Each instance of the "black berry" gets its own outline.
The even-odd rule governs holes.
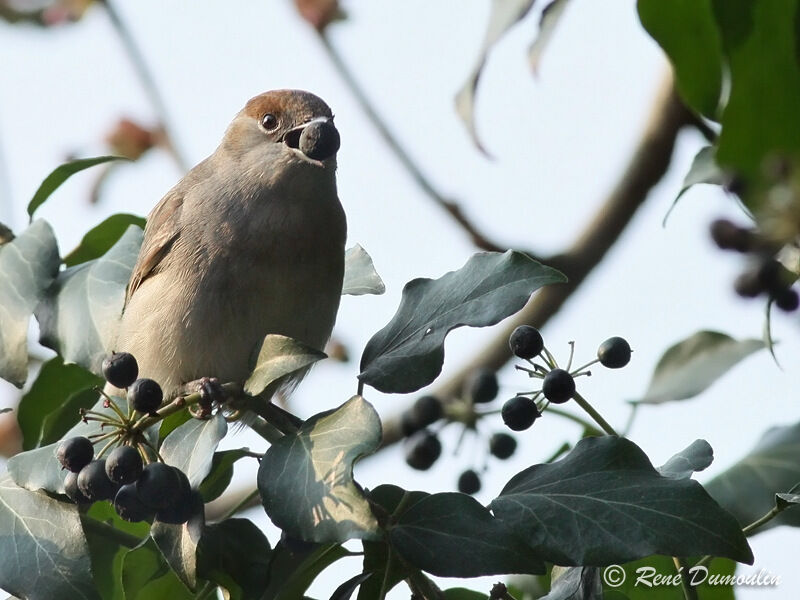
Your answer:
[[[132,384],[138,377],[138,365],[136,360],[133,355],[124,352],[114,353],[102,361],[102,372],[105,379],[112,385],[118,388],[126,388]]]
[[[441,443],[436,435],[426,430],[415,433],[408,441],[406,448],[406,461],[408,465],[417,470],[427,470],[434,464],[441,454],[442,448]]]
[[[560,404],[568,401],[574,394],[576,390],[574,379],[570,373],[563,369],[554,369],[545,376],[543,383],[542,391],[544,395],[551,403]]]
[[[624,338],[618,337],[611,337],[603,342],[598,348],[597,356],[601,364],[606,367],[614,369],[626,366],[630,360],[632,351],[629,344]]]
[[[114,507],[118,515],[123,519],[130,522],[135,522],[148,520],[153,517],[153,510],[144,503],[138,495],[136,485],[132,483],[121,486],[114,499]]]
[[[531,359],[539,355],[544,350],[544,342],[539,330],[534,327],[526,325],[521,325],[514,330],[509,338],[509,346],[511,350],[517,357],[525,359]]]
[[[85,437],[75,437],[62,441],[58,446],[56,452],[56,456],[62,467],[72,472],[77,473],[91,461],[94,456],[94,450],[93,445],[89,439]]]
[[[163,463],[158,462],[147,464],[136,483],[137,494],[143,503],[154,510],[164,509],[170,506],[181,491],[181,482],[173,468]]]
[[[99,460],[94,460],[87,465],[78,473],[77,484],[79,491],[85,496],[88,501],[93,502],[113,499],[119,487],[109,479],[106,473],[104,459]]]
[[[756,270],[748,269],[740,274],[734,281],[734,289],[739,296],[746,298],[754,298],[766,290]]]
[[[91,503],[79,490],[77,483],[78,474],[70,471],[66,475],[64,480],[65,494],[75,503],[80,505],[85,504],[89,504]]]
[[[340,137],[338,131],[332,123],[318,121],[310,124],[304,128],[300,136],[298,147],[308,157],[315,160],[324,160],[332,156],[337,152],[340,146]]]
[[[441,402],[437,397],[430,395],[426,395],[418,398],[411,409],[411,414],[415,423],[418,425],[417,430],[431,425],[440,419],[443,415],[443,407]]]
[[[116,484],[123,485],[130,484],[136,481],[141,474],[143,469],[143,464],[141,456],[137,450],[130,446],[124,445],[116,448],[109,454],[106,460],[106,472],[109,478]]]
[[[528,429],[540,415],[535,402],[529,398],[522,396],[517,396],[505,402],[501,412],[504,423],[513,431],[522,431]]]
[[[467,394],[473,403],[477,404],[488,403],[495,399],[498,393],[499,389],[497,378],[494,371],[481,369],[475,372],[468,382],[467,390]]]
[[[406,410],[401,414],[400,421],[401,430],[404,437],[409,437],[418,431],[423,428],[418,422],[412,410]]]
[[[129,388],[127,394],[128,403],[136,410],[140,412],[149,414],[155,412],[160,406],[163,399],[163,393],[159,384],[152,379],[142,378],[136,380]]]
[[[489,450],[491,454],[500,459],[504,460],[512,456],[516,450],[517,442],[514,437],[505,433],[499,432],[492,435],[489,441]]]
[[[481,490],[481,481],[477,472],[471,469],[468,469],[459,476],[458,483],[458,491],[462,493],[472,495]]]
[[[794,312],[800,305],[800,298],[797,291],[791,288],[787,288],[778,292],[774,295],[774,302],[777,307],[786,312]]]
[[[179,524],[186,523],[191,516],[195,503],[194,494],[187,476],[177,467],[172,467],[179,482],[178,488],[169,506],[156,512],[155,518],[159,521],[171,524]]]
[[[739,227],[732,222],[726,219],[718,219],[713,221],[710,227],[711,238],[720,249],[733,250],[740,252],[747,252],[752,247],[753,237],[751,231],[747,229]]]

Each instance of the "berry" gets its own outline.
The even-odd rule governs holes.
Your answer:
[[[310,124],[304,128],[300,136],[298,147],[305,155],[314,160],[324,160],[334,155],[338,150],[340,146],[340,137],[338,131],[332,123],[316,121]]]
[[[516,328],[509,337],[509,346],[511,350],[517,357],[525,359],[531,359],[539,355],[544,350],[544,343],[540,332],[533,326],[523,325]]]
[[[94,456],[94,450],[93,445],[89,439],[85,437],[75,437],[62,441],[58,446],[56,452],[56,456],[62,467],[72,472],[76,473],[88,465]]]
[[[426,430],[415,433],[408,441],[406,449],[406,461],[408,465],[417,470],[427,470],[434,464],[441,454],[442,448],[441,443],[436,435]]]
[[[505,402],[501,412],[504,423],[513,431],[522,431],[528,429],[541,414],[538,409],[534,401],[529,398],[522,396],[517,396]]]
[[[132,384],[138,377],[138,365],[136,360],[133,355],[124,352],[114,353],[102,361],[102,372],[105,379],[112,385],[118,388],[126,388]]]
[[[748,269],[740,274],[734,281],[734,289],[739,296],[746,298],[755,298],[765,290],[764,286],[759,277],[757,271]]]
[[[93,460],[78,473],[77,482],[78,489],[86,498],[90,502],[113,499],[119,487],[109,479],[106,473],[104,459],[98,460]]]
[[[422,428],[418,423],[415,416],[411,410],[407,410],[401,414],[400,421],[400,425],[403,437],[409,437],[411,436]]]
[[[130,483],[121,487],[114,498],[114,507],[118,515],[123,519],[130,522],[135,522],[148,520],[153,517],[153,510],[143,503],[137,492],[136,484]]]
[[[794,312],[800,305],[800,298],[797,291],[791,288],[787,288],[778,292],[774,295],[774,300],[777,307],[786,312]]]
[[[75,504],[89,504],[91,503],[79,490],[77,483],[78,474],[71,471],[66,474],[64,481],[65,493]]]
[[[459,476],[458,483],[458,491],[462,493],[472,495],[478,492],[481,488],[481,481],[477,472],[471,469],[468,469]]]
[[[140,412],[149,414],[155,412],[160,406],[163,399],[163,392],[159,384],[152,379],[142,378],[137,380],[128,388],[127,399],[129,404],[136,410]]]
[[[467,389],[467,395],[474,404],[488,403],[495,399],[499,390],[496,374],[490,370],[482,369],[475,372],[468,382]]]
[[[106,473],[110,480],[115,483],[121,485],[131,484],[137,480],[141,474],[143,469],[143,464],[141,456],[137,450],[130,446],[124,445],[116,448],[109,454],[106,460]]]
[[[574,379],[570,373],[563,369],[553,369],[544,378],[542,391],[544,395],[551,403],[558,404],[566,402],[572,398],[576,390]]]
[[[443,415],[443,409],[441,401],[433,395],[426,395],[418,398],[411,409],[411,414],[415,423],[419,425],[418,429],[431,425],[440,419]]]
[[[738,226],[726,219],[718,219],[713,221],[710,227],[711,236],[716,245],[721,249],[728,250],[734,250],[740,252],[746,252],[752,247],[752,235],[750,230]]]
[[[615,369],[624,367],[629,363],[632,351],[629,344],[624,338],[618,337],[611,337],[603,342],[598,348],[597,356],[601,364],[605,367]]]
[[[170,506],[181,491],[181,482],[173,468],[163,463],[157,462],[148,464],[136,482],[137,495],[145,505],[155,510],[165,509]]]
[[[489,449],[490,453],[501,460],[505,460],[513,455],[517,446],[517,442],[514,437],[505,433],[499,432],[492,435],[489,441]]]
[[[182,524],[187,522],[191,516],[195,503],[194,493],[191,488],[188,478],[181,470],[176,467],[169,467],[174,470],[179,483],[178,489],[169,506],[156,512],[155,518],[159,521],[171,524]]]

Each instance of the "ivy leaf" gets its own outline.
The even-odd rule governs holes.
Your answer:
[[[264,339],[257,355],[254,368],[244,385],[245,392],[251,396],[255,396],[261,393],[269,386],[285,376],[305,368],[322,359],[328,357],[325,353],[291,338],[276,334],[269,334]]]
[[[591,600],[603,598],[602,584],[599,569],[594,567],[561,567],[554,565],[551,574],[551,587],[549,593],[540,600]]]
[[[186,474],[193,489],[197,489],[211,470],[214,453],[219,443],[225,436],[227,432],[227,424],[221,412],[217,412],[214,416],[207,420],[191,419],[171,432],[164,441],[160,449],[161,456],[167,464],[177,467]]]
[[[736,340],[725,334],[713,331],[699,331],[688,338],[671,346],[662,356],[656,366],[645,396],[633,402],[648,404],[656,404],[670,401],[687,399],[698,395],[736,364],[751,354],[765,347],[763,340],[754,339]]]
[[[190,592],[180,580],[174,571],[170,569],[164,558],[156,546],[154,541],[150,539],[145,543],[127,552],[123,559],[121,581],[125,596],[125,600],[151,600],[157,598],[168,598],[172,600],[195,600],[195,595]]]
[[[321,572],[336,561],[352,554],[339,544],[331,544],[319,546],[307,552],[289,551],[281,541],[274,548],[269,570],[269,585],[261,596],[262,600],[295,600],[299,598],[305,598],[304,593]]]
[[[539,24],[539,31],[528,51],[528,58],[529,64],[534,75],[538,74],[539,66],[543,52],[551,40],[556,27],[562,16],[569,0],[553,0],[545,6],[542,12]]]
[[[70,161],[61,165],[55,169],[45,178],[29,203],[27,209],[28,215],[32,218],[35,211],[49,198],[52,193],[74,174],[81,171],[96,165],[116,160],[129,160],[119,156],[102,156],[99,157],[80,159]]]
[[[150,535],[171,568],[184,584],[191,590],[196,589],[197,579],[197,568],[196,564],[197,546],[201,538],[204,526],[204,509],[202,499],[197,495],[192,493],[192,500],[193,504],[190,518],[186,524],[169,524],[154,520],[150,530]]]
[[[682,196],[693,186],[699,184],[705,184],[724,185],[727,180],[727,175],[716,163],[714,155],[714,148],[711,146],[706,146],[699,151],[695,156],[688,172],[685,177],[679,192],[663,219],[662,225],[666,225],[666,221]]]
[[[372,539],[377,537],[377,523],[363,494],[352,479],[353,463],[360,457],[374,452],[379,446],[382,435],[380,420],[373,407],[360,396],[355,396],[338,408],[318,414],[308,419],[295,435],[286,435],[270,447],[262,460],[258,473],[258,486],[265,510],[274,523],[289,535],[308,541],[323,542],[341,542],[351,538]]]
[[[777,493],[775,496],[776,506],[782,510],[793,507],[793,506],[800,505],[800,494],[796,493]]]
[[[52,282],[58,272],[60,259],[56,240],[50,225],[42,220],[37,220],[18,236],[0,246],[0,377],[21,388],[27,379],[28,369],[28,327],[30,318],[44,291]]]
[[[713,461],[713,450],[706,440],[698,439],[693,442],[686,448],[673,456],[663,465],[657,469],[662,476],[675,479],[680,479],[689,478],[695,472],[701,471],[707,468]]]
[[[473,577],[483,575],[515,573],[545,573],[545,567],[541,559],[483,506],[470,496],[458,493],[441,493],[428,496],[417,502],[403,513],[389,533],[389,538],[392,545],[407,562],[434,575],[446,577]]]
[[[232,450],[214,452],[210,470],[198,489],[205,503],[211,502],[220,496],[227,488],[231,481],[233,476],[233,466],[236,461],[248,455],[245,449],[236,449]]]
[[[79,600],[92,600],[99,599],[92,580],[89,553],[76,505],[58,501],[40,492],[32,492],[16,486],[7,473],[0,477],[0,587],[18,597],[33,600],[47,600],[55,598],[67,598]]]
[[[124,303],[125,290],[137,257],[143,234],[142,229],[131,225],[115,245],[101,258],[70,267],[60,273],[54,283],[47,291],[35,313],[40,325],[40,342],[56,351],[67,362],[76,363],[96,374],[100,374],[102,359],[112,351]]]
[[[354,592],[366,581],[372,576],[372,573],[361,573],[352,577],[340,585],[336,589],[331,595],[329,600],[349,600]]]
[[[565,458],[553,463],[532,466],[513,477],[490,506],[495,515],[504,522],[507,528],[523,538],[544,560],[566,566],[602,566],[614,563],[619,564],[653,554],[688,556],[710,554],[752,564],[753,555],[735,519],[712,500],[700,484],[688,478],[676,479],[662,476],[655,470],[642,450],[627,439],[610,436],[582,439]]]
[[[421,278],[412,280],[404,288],[400,305],[392,320],[369,340],[361,359],[360,381],[386,393],[407,393],[415,391],[432,382],[441,371],[444,359],[444,339],[451,329],[463,326],[481,327],[493,325],[521,309],[528,301],[532,293],[545,285],[567,281],[562,274],[533,260],[520,252],[508,251],[504,253],[477,253],[460,270],[448,273],[436,280]]]
[[[118,241],[127,230],[130,225],[135,225],[141,229],[145,227],[146,219],[140,216],[126,213],[119,213],[111,216],[85,234],[77,247],[64,257],[63,262],[69,267],[101,257]]]
[[[359,295],[372,294],[379,295],[385,293],[385,285],[375,269],[371,257],[359,244],[347,249],[345,256],[345,268],[342,295]]]

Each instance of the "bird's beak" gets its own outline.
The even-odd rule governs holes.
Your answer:
[[[335,155],[340,146],[340,136],[331,118],[325,117],[317,117],[305,123],[288,131],[283,138],[283,142],[289,147],[297,151],[312,162],[318,164]]]

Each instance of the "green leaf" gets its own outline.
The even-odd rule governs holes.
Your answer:
[[[149,600],[167,598],[171,600],[192,600],[196,597],[183,585],[178,577],[169,567],[152,539],[136,548],[129,551],[124,556],[122,568],[122,584],[125,594],[125,600]]]
[[[325,353],[286,336],[275,334],[270,334],[265,337],[257,356],[254,368],[244,385],[245,392],[254,397],[262,392],[269,386],[285,376],[305,368],[322,359],[328,357]]]
[[[95,403],[98,395],[94,388],[101,385],[103,380],[76,365],[65,365],[60,357],[56,356],[43,364],[36,379],[20,401],[18,409],[18,420],[23,437],[23,450],[29,450],[43,443],[47,444],[55,441],[79,421],[78,408],[89,407]],[[62,410],[62,406],[67,406],[70,410]]]
[[[462,87],[457,94],[455,99],[457,114],[463,120],[474,143],[479,150],[486,152],[478,137],[474,120],[474,111],[475,97],[479,80],[490,50],[499,39],[513,26],[525,17],[532,7],[534,0],[492,0],[491,11],[488,25],[477,61]]]
[[[425,497],[402,514],[395,526],[390,529],[389,538],[392,545],[406,562],[435,575],[449,577],[471,577],[485,575],[516,573],[543,573],[546,569],[541,559],[486,509],[469,495],[457,493],[440,493]]]
[[[88,550],[81,526],[79,514],[76,505],[58,501],[40,492],[32,492],[18,487],[7,474],[0,476],[0,588],[21,598],[32,600],[47,600],[58,598],[93,600],[99,598],[94,588]]]
[[[361,573],[352,577],[336,588],[328,600],[349,600],[354,592],[366,581],[372,576],[372,573]]]
[[[359,244],[347,249],[345,256],[345,268],[342,295],[359,295],[372,294],[379,295],[385,293],[385,285],[375,269],[371,257]]]
[[[382,435],[380,420],[373,407],[357,395],[338,408],[315,415],[306,421],[295,435],[286,435],[270,447],[262,460],[258,473],[258,486],[265,510],[274,523],[289,535],[308,541],[325,542],[341,542],[351,538],[372,539],[377,538],[377,523],[363,494],[352,479],[353,464],[360,457],[374,452],[379,446]]]
[[[657,469],[661,476],[676,479],[680,479],[689,478],[694,472],[698,472],[707,468],[713,461],[713,450],[706,440],[699,439],[696,440],[686,448],[673,456],[663,465]]]
[[[225,436],[227,432],[227,424],[222,413],[218,412],[207,420],[192,419],[177,428],[166,437],[160,449],[161,456],[167,464],[177,467],[187,475],[193,489],[197,489],[211,469],[214,453],[219,443]]]
[[[233,466],[236,461],[248,455],[245,449],[234,449],[236,450],[219,451],[214,453],[210,471],[201,484],[198,489],[205,503],[211,502],[220,496],[225,490],[231,482],[234,470]]]
[[[787,508],[791,508],[797,505],[800,505],[800,494],[796,493],[777,493],[775,499],[777,507],[782,510],[786,510]]]
[[[66,181],[69,177],[78,172],[96,165],[116,160],[129,160],[125,158],[117,156],[102,156],[93,158],[79,159],[68,162],[61,165],[54,170],[45,178],[29,203],[27,209],[28,215],[32,218],[35,211],[49,198],[52,193]]]
[[[436,280],[421,278],[413,280],[405,286],[399,308],[390,322],[370,339],[362,355],[359,379],[380,391],[390,393],[407,393],[415,391],[432,382],[441,371],[444,359],[444,340],[449,331],[460,326],[484,327],[495,324],[521,309],[528,301],[532,293],[545,285],[567,281],[562,274],[533,260],[519,252],[509,251],[505,253],[477,253],[460,270],[448,273]]]
[[[693,186],[699,184],[709,184],[722,185],[726,183],[727,179],[726,173],[717,165],[714,156],[714,148],[710,146],[705,146],[695,156],[691,166],[684,179],[681,189],[663,219],[662,225],[665,225],[668,218],[682,196]]]
[[[197,572],[200,577],[213,582],[230,591],[238,593],[238,598],[247,599],[259,599],[268,582],[271,553],[270,544],[262,531],[248,519],[238,518],[231,518],[216,524],[206,526],[198,545]]]
[[[746,178],[759,178],[765,159],[776,155],[795,156],[800,152],[800,110],[800,63],[797,58],[799,0],[786,0],[775,2],[712,0],[713,13],[720,32],[731,78],[730,93],[722,118],[722,128],[718,141],[717,159],[720,165],[732,169]]]
[[[67,269],[59,274],[56,280],[46,293],[35,313],[40,325],[40,343],[53,349],[68,362],[76,363],[99,375],[102,361],[112,351],[125,299],[125,290],[137,257],[143,234],[142,229],[131,225],[117,243],[102,257]]]
[[[637,6],[640,19],[644,27],[665,51],[674,67],[677,89],[684,101],[696,111],[712,119],[717,119],[723,78],[723,64],[720,34],[715,23],[710,0],[673,0],[666,2],[659,0],[639,0]]]
[[[44,221],[38,220],[13,240],[0,246],[0,376],[21,389],[27,378],[28,372],[28,327],[30,318],[44,291],[52,282],[58,271],[60,262],[57,243],[50,225]]]
[[[734,515],[742,527],[755,521],[773,508],[775,494],[788,492],[796,483],[800,482],[800,423],[789,426],[774,427],[766,431],[753,449],[733,466],[714,478],[705,485],[708,492],[713,498]],[[758,529],[759,532],[780,524],[800,526],[800,511],[790,510],[782,513]]]
[[[725,334],[713,331],[699,331],[688,338],[671,346],[662,356],[656,366],[648,388],[644,396],[634,402],[649,404],[654,404],[691,398],[704,391],[736,364],[751,354],[765,347],[763,341],[755,339],[736,340]]]
[[[601,566],[633,560],[653,554],[688,555],[712,554],[752,564],[752,553],[738,525],[731,515],[714,502],[700,484],[688,478],[676,479],[662,476],[653,467],[644,452],[629,440],[612,436],[582,439],[566,457],[554,463],[532,466],[513,477],[490,506],[495,515],[511,530],[523,538],[544,560],[561,565]]]
[[[197,584],[197,568],[196,564],[197,546],[201,538],[204,526],[204,509],[202,501],[197,495],[193,494],[191,516],[186,524],[168,524],[156,520],[152,525],[150,531],[150,536],[163,555],[172,570],[190,590],[194,590]]]
[[[111,216],[85,234],[78,246],[69,253],[63,260],[66,266],[69,267],[101,257],[118,241],[127,230],[130,225],[135,225],[141,229],[145,227],[146,219],[140,216],[124,213],[119,213]]]
[[[339,544],[331,544],[319,546],[308,552],[294,552],[287,550],[283,543],[279,543],[274,549],[269,571],[269,585],[262,596],[262,600],[296,600],[304,597],[304,593],[319,574],[326,568],[338,560],[352,554]]]
[[[528,53],[528,59],[531,70],[536,75],[538,71],[542,55],[545,49],[549,44],[557,25],[562,17],[569,0],[552,0],[544,8],[541,15],[538,34],[529,48]]]

